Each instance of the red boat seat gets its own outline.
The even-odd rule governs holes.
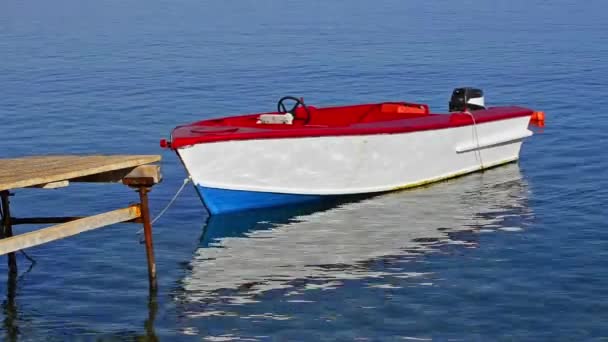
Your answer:
[[[308,113],[304,108],[300,107],[296,108],[294,115],[294,120],[299,120],[306,121],[310,122],[313,118],[318,117],[318,113],[317,115],[318,110],[317,108],[313,106],[307,105]]]
[[[382,103],[380,112],[385,113],[413,114],[428,114],[428,109],[421,105],[409,105],[398,103]]]
[[[298,107],[295,112],[295,116],[296,122],[306,122],[306,126],[314,126],[333,127],[348,126],[357,123],[362,123],[384,121],[401,119],[411,117],[417,117],[424,116],[429,114],[428,106],[424,105],[404,103],[382,103],[378,104],[373,104],[323,108],[319,109],[313,106],[307,106],[308,114],[303,107]]]
[[[402,119],[404,118],[425,116],[429,114],[428,106],[423,105],[400,103],[382,103],[378,108],[367,113],[360,119],[361,123]]]
[[[355,121],[353,115],[349,110],[342,107],[334,107],[318,109],[308,105],[310,116],[306,126],[338,127],[341,126],[346,126],[351,125]]]

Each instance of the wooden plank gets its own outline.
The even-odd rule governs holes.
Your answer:
[[[160,182],[162,179],[162,175],[160,171],[160,165],[143,165],[138,167],[137,167],[124,177],[122,179],[137,178],[150,178],[155,184]]]
[[[160,181],[162,177],[160,171],[160,167],[156,165],[145,165],[135,169],[122,179],[123,184],[127,185],[131,187],[150,187],[156,184]]]
[[[88,176],[71,179],[72,182],[93,182],[116,183],[121,182],[127,178],[150,178],[153,184],[157,184],[162,180],[162,176],[159,165],[143,165],[132,168],[128,168],[120,170],[116,170],[97,174]]]
[[[107,172],[131,168],[160,161],[161,157],[158,155],[99,155],[95,156],[51,156],[16,158],[17,159],[0,159],[0,190],[7,190],[27,187],[56,182]]]
[[[65,180],[63,181],[61,181],[43,184],[33,186],[34,188],[49,189],[55,189],[69,186],[69,181]]]
[[[0,240],[0,255],[5,254],[71,236],[87,231],[118,223],[127,221],[141,217],[140,205],[133,205],[128,207],[80,219],[38,230],[3,239]]]

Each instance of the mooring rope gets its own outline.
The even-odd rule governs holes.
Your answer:
[[[151,222],[151,224],[153,224],[164,215],[167,210],[171,207],[180,194],[184,189],[187,184],[191,181],[191,177],[186,177],[188,178],[185,178],[182,185],[181,186],[172,198],[168,203]],[[143,227],[135,234],[139,235],[143,231]],[[139,242],[142,242],[141,238]]]
[[[30,256],[23,250],[19,250],[19,252],[21,252],[24,257],[30,261],[32,265],[36,264],[36,260]]]
[[[476,141],[477,146],[476,150],[478,157],[480,165],[481,170],[485,169],[484,168],[481,153],[479,139],[477,128],[476,120],[473,114],[467,111],[463,112],[468,115],[472,118],[473,124],[473,132],[474,138]]]
[[[191,181],[191,177],[188,177],[184,179],[183,183],[179,189],[163,210],[152,220],[151,224],[154,224],[169,208],[172,205],[183,190],[187,184]]]

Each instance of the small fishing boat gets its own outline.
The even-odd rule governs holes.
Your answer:
[[[517,160],[523,139],[533,134],[527,127],[533,116],[537,118],[539,113],[527,108],[512,106],[485,108],[482,90],[471,88],[458,88],[453,91],[447,114],[431,114],[428,105],[405,102],[388,102],[319,108],[304,103],[303,99],[289,96],[278,100],[276,112],[252,114],[211,119],[175,127],[169,140],[161,140],[161,146],[176,151],[190,176],[203,202],[211,214],[216,214],[346,196],[386,192],[425,184],[485,169]]]

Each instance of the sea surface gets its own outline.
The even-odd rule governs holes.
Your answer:
[[[484,88],[487,105],[518,104],[547,112],[546,126],[524,143],[519,163],[421,188],[344,203],[301,206],[210,218],[190,185],[153,227],[160,288],[156,296],[148,293],[145,253],[136,224],[117,225],[25,250],[35,263],[18,253],[19,277],[8,279],[5,257],[0,257],[0,340],[318,341],[388,341],[411,340],[460,341],[596,341],[608,339],[608,2],[601,0],[344,1],[58,0],[1,0],[0,5],[0,158],[54,154],[162,154],[163,182],[151,191],[152,214],[159,213],[187,177],[176,156],[159,148],[158,143],[175,125],[231,114],[271,111],[283,95],[303,96],[307,103],[318,106],[400,100],[428,103],[435,112],[445,112],[452,88],[464,85]],[[78,185],[56,190],[18,190],[12,200],[14,216],[83,215],[114,209],[138,200],[136,194],[122,185]],[[18,234],[37,227],[16,227]]]

